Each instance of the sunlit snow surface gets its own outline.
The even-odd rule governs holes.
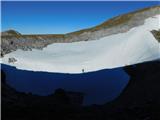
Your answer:
[[[160,29],[160,25],[159,21],[160,19],[160,15],[158,15],[153,17],[146,19],[144,25],[139,26],[132,29],[125,33],[121,33],[104,37],[100,39],[91,41],[85,41],[69,43],[57,43],[49,45],[42,50],[33,49],[32,51],[28,51],[18,50],[10,53],[6,55],[2,58],[2,62],[5,64],[17,67],[19,69],[38,71],[56,72],[63,73],[82,73],[82,69],[84,69],[84,72],[88,72],[95,71],[103,69],[121,67],[121,66],[130,65],[147,61],[154,60],[160,58],[160,45],[151,33],[150,30],[156,30]],[[17,62],[13,63],[8,63],[8,58],[12,58],[13,56],[16,60],[17,58]]]

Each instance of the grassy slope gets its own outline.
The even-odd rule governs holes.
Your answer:
[[[142,12],[147,11],[154,8],[159,8],[160,10],[160,6],[156,6],[152,7],[146,8],[139,10],[126,14],[117,16],[108,20],[105,22],[104,22],[101,24],[91,28],[81,30],[70,33],[67,34],[77,35],[82,34],[82,33],[92,31],[90,32],[101,30],[99,29],[105,28],[109,28],[122,24],[127,22],[136,14]]]
[[[150,9],[159,8],[160,10],[160,6],[156,6],[152,7],[146,8],[139,10],[126,14],[117,16],[104,22],[101,24],[91,28],[85,29],[84,29],[77,31],[65,34],[35,34],[27,35],[15,34],[18,33],[12,30],[9,30],[9,33],[13,34],[14,37],[21,37],[19,36],[24,37],[34,38],[37,39],[40,35],[40,37],[53,38],[51,37],[59,38],[63,38],[70,35],[74,36],[79,35],[85,32],[92,32],[100,30],[100,29],[109,28],[119,25],[126,23],[137,13],[138,13],[150,10]],[[2,39],[4,37],[3,35]]]

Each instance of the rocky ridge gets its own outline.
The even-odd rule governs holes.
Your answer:
[[[48,45],[54,43],[66,43],[82,41],[97,40],[100,38],[114,34],[125,32],[136,26],[142,25],[147,18],[152,17],[158,14],[160,14],[160,6],[156,6],[148,8],[147,8],[133,12],[115,17],[101,24],[94,27],[78,31],[70,33],[64,34],[59,34],[37,35],[23,35],[13,30],[2,32],[1,37],[1,56],[2,56],[13,51],[15,51],[18,49],[27,50],[38,49],[42,49]]]

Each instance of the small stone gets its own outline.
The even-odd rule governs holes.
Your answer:
[[[14,58],[9,58],[8,61],[8,63],[15,63],[17,60]]]

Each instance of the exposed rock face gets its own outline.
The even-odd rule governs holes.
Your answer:
[[[160,41],[160,30],[156,31],[158,30],[153,30],[151,31],[154,36],[157,40],[159,43]]]
[[[81,41],[96,40],[103,37],[114,34],[125,32],[131,29],[132,28],[143,24],[145,20],[146,19],[155,15],[160,14],[160,6],[155,6],[157,7],[146,8],[138,11],[123,15],[118,16],[107,21],[99,25],[92,28],[82,30],[71,33],[66,34],[54,35],[22,35],[19,33],[13,30],[5,31],[7,32],[2,32],[1,52],[1,56],[5,55],[5,54],[9,53],[18,49],[26,50],[30,50],[34,48],[37,49],[42,49],[48,45],[54,43],[59,43],[63,42],[64,43]]]
[[[15,63],[17,60],[14,58],[9,58],[8,61],[10,63]]]
[[[160,75],[160,61],[156,61],[158,62],[152,62],[139,64],[135,66],[131,66],[127,67],[124,68],[127,73],[131,76],[130,82],[129,83],[122,93],[118,99],[118,100],[123,101],[125,101],[124,105],[130,104],[128,105],[135,104],[144,104],[147,102],[159,103],[160,105],[160,95],[159,97],[160,91],[159,87],[160,83],[160,79],[159,81]]]
[[[104,106],[104,109],[108,115],[109,116],[114,120],[116,120],[119,118],[127,120],[130,119],[136,120],[134,119],[141,120],[156,120],[160,119],[160,115],[159,117],[160,111],[160,95],[159,97],[160,91],[160,65],[160,61],[152,61],[154,62],[149,62],[131,66],[125,67],[124,69],[130,76],[130,80],[128,84],[124,90],[122,92],[118,98],[113,101],[109,103]]]
[[[5,55],[5,54],[9,53],[18,49],[20,49],[24,50],[24,51],[33,49],[33,48],[37,49],[41,49],[52,43],[60,42],[64,39],[60,37],[62,36],[60,35],[28,35],[12,36],[3,36],[2,34],[1,50],[1,56]]]

